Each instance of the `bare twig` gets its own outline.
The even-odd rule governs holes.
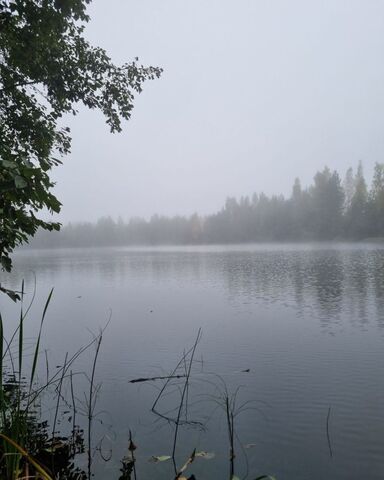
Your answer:
[[[177,441],[179,425],[182,409],[184,404],[184,400],[187,390],[190,376],[193,362],[193,360],[196,349],[201,337],[201,328],[199,328],[197,336],[194,344],[192,348],[188,368],[186,378],[182,392],[177,416],[175,424],[175,429],[173,445],[172,454],[172,458],[176,474],[177,474],[177,470],[176,466],[175,457]],[[185,355],[182,357],[185,358]]]
[[[184,378],[187,376],[185,375],[170,375],[166,376],[147,377],[143,377],[135,379],[129,381],[129,383],[137,383],[151,381],[160,380],[171,379],[175,379]]]
[[[329,422],[331,410],[331,405],[328,410],[326,424],[326,429],[327,439],[329,450],[330,456],[332,459],[333,455],[331,444],[329,429]]]
[[[99,352],[102,339],[102,333],[100,333],[97,340],[96,347],[96,351],[94,357],[90,382],[89,394],[88,403],[88,463],[87,467],[88,473],[88,478],[91,479],[92,454],[91,444],[92,434],[92,424],[94,409],[94,399],[93,399],[95,391],[94,388],[94,380],[97,360]]]

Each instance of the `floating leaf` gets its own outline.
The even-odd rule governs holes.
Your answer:
[[[276,480],[276,478],[272,476],[268,475],[264,475],[260,476],[253,480],[268,480],[266,479],[272,480]]]
[[[200,452],[196,452],[195,455],[196,457],[200,457],[205,459],[208,460],[212,459],[216,456],[215,455],[213,452],[209,452],[201,451]]]
[[[159,462],[163,462],[168,460],[171,459],[171,456],[167,455],[164,455],[160,456],[152,456],[149,461],[156,463]]]
[[[55,452],[60,449],[64,448],[66,445],[64,443],[60,442],[55,442],[57,443],[54,443],[50,446],[44,449],[46,452],[51,453]]]
[[[258,445],[254,443],[250,443],[248,444],[247,444],[243,447],[247,449],[254,448]]]

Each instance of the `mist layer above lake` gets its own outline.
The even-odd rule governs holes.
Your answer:
[[[322,479],[331,475],[339,479],[364,478],[379,479],[384,473],[383,350],[384,340],[384,248],[375,245],[349,244],[303,244],[184,248],[23,251],[15,255],[15,270],[7,279],[8,286],[17,288],[24,277],[30,294],[36,274],[38,294],[29,319],[31,336],[46,295],[53,285],[55,290],[45,329],[44,345],[58,361],[69,350],[77,348],[89,340],[89,329],[95,331],[106,322],[112,309],[112,319],[104,335],[97,375],[103,386],[98,402],[98,410],[108,412],[102,426],[109,431],[105,448],[113,448],[113,460],[98,470],[118,471],[118,459],[124,455],[129,428],[133,429],[138,446],[138,461],[143,475],[169,478],[167,467],[149,464],[146,460],[152,455],[171,453],[173,433],[168,425],[160,426],[149,410],[158,391],[148,386],[139,387],[128,383],[131,378],[160,375],[171,370],[186,348],[193,342],[199,327],[204,331],[194,365],[191,395],[202,401],[191,410],[191,415],[206,421],[206,432],[191,428],[181,433],[179,455],[181,463],[194,447],[217,453],[215,459],[194,466],[199,478],[216,478],[227,473],[228,449],[225,424],[209,399],[215,394],[205,380],[213,382],[212,373],[220,375],[231,392],[241,385],[239,401],[253,400],[252,408],[238,417],[237,432],[242,444],[256,444],[247,451],[251,475],[267,473],[286,479]],[[2,298],[2,315],[8,319],[15,310],[11,302]],[[326,420],[330,406],[329,430],[333,455],[331,459],[326,433]],[[239,473],[244,473],[245,463],[238,446]],[[82,366],[88,368],[84,358]]]

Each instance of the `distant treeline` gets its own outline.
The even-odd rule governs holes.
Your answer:
[[[239,200],[232,198],[227,199],[223,208],[217,213],[203,217],[196,214],[189,217],[178,216],[170,217],[154,215],[149,221],[136,217],[126,223],[121,220],[115,221],[110,217],[101,218],[95,223],[78,223],[65,225],[60,232],[50,232],[40,231],[31,242],[33,247],[68,247],[99,246],[187,244],[232,243],[278,241],[339,240],[356,240],[372,237],[384,237],[384,164],[376,164],[371,187],[368,188],[360,162],[355,174],[352,168],[348,169],[343,182],[337,172],[326,168],[314,176],[313,184],[307,188],[302,188],[299,179],[295,180],[290,197],[286,198],[282,195],[268,196],[262,193],[244,197]]]

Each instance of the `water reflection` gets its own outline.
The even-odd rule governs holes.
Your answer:
[[[34,275],[45,283],[57,283],[59,278],[101,278],[105,282],[117,285],[126,283],[128,279],[155,284],[164,282],[183,283],[188,282],[206,287],[219,286],[233,306],[246,310],[247,306],[279,304],[293,311],[298,316],[314,315],[318,318],[323,329],[330,330],[344,321],[363,329],[374,319],[380,328],[384,325],[384,249],[370,246],[337,246],[333,246],[269,247],[261,246],[241,248],[203,249],[179,249],[135,250],[130,249],[66,250],[43,252],[22,252],[16,256],[15,269],[7,281],[11,288],[17,288],[21,276],[30,284]]]
[[[168,371],[174,366],[181,349],[193,340],[198,326],[204,327],[201,350],[207,370],[224,375],[228,385],[235,387],[246,381],[245,399],[257,399],[268,403],[268,422],[251,413],[239,422],[239,434],[245,443],[258,443],[250,462],[253,471],[274,473],[279,478],[305,478],[321,480],[326,477],[347,480],[357,477],[379,479],[384,472],[382,432],[384,428],[382,401],[384,397],[382,335],[376,334],[384,325],[384,248],[366,245],[289,245],[196,248],[68,250],[40,252],[20,252],[15,259],[15,269],[6,281],[9,286],[17,288],[22,277],[31,285],[35,272],[40,291],[55,286],[55,297],[45,331],[47,344],[63,358],[68,344],[75,348],[88,340],[89,330],[103,324],[108,307],[113,307],[113,319],[106,336],[99,368],[100,376],[107,385],[100,400],[100,410],[110,411],[117,446],[123,446],[130,427],[141,433],[146,424],[148,455],[163,453],[163,439],[158,444],[148,412],[153,400],[153,391],[143,388],[135,394],[127,378],[158,375],[161,367]],[[330,461],[323,423],[332,404],[332,432],[335,457]],[[201,448],[208,449],[224,440],[212,429],[202,441]],[[245,378],[232,374],[250,368]],[[217,445],[217,451],[225,452],[225,445]]]

